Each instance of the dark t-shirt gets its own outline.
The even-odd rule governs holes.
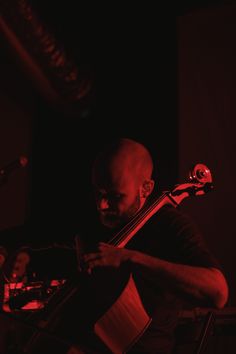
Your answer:
[[[220,268],[219,263],[208,249],[204,240],[193,221],[187,216],[180,211],[170,206],[164,206],[156,216],[152,217],[138,233],[129,243],[127,248],[139,250],[147,254],[170,262],[194,266],[211,267]],[[152,318],[151,324],[142,337],[129,353],[146,353],[165,354],[171,352],[174,342],[174,328],[176,327],[178,319],[178,314],[182,306],[182,299],[176,294],[160,286],[153,276],[152,279],[149,274],[144,274],[138,267],[134,272],[134,278],[145,307]]]
[[[217,260],[209,250],[202,236],[197,227],[190,217],[171,206],[164,206],[159,212],[150,219],[129,242],[126,246],[127,248],[137,250],[149,255],[174,263],[196,266],[221,268]],[[151,323],[142,336],[127,353],[163,354],[167,354],[171,353],[174,343],[174,330],[178,322],[178,315],[182,307],[184,299],[177,294],[159,285],[155,277],[145,272],[139,267],[134,267],[131,265],[133,277],[140,296],[145,309],[148,314],[152,319]],[[114,233],[104,228],[98,224],[97,229],[93,223],[91,229],[87,228],[85,232],[85,239],[90,240],[92,245],[100,241],[107,242]],[[95,343],[94,346],[94,353],[105,353],[104,348],[99,350]],[[93,347],[92,340],[89,344]]]

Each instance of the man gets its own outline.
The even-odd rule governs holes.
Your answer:
[[[181,307],[182,300],[187,300],[199,306],[215,307],[219,309],[223,308],[226,303],[228,295],[228,290],[226,281],[218,263],[206,247],[201,236],[191,221],[178,210],[170,206],[165,206],[145,224],[129,242],[125,248],[120,248],[112,245],[110,241],[116,232],[129,222],[147,204],[154,189],[154,180],[152,179],[153,163],[149,152],[143,145],[130,139],[120,139],[108,146],[100,153],[94,163],[92,174],[92,179],[94,187],[98,214],[102,226],[96,236],[98,241],[98,246],[97,250],[84,254],[84,267],[88,274],[92,275],[99,269],[109,269],[118,270],[126,265],[131,273],[145,310],[151,321],[147,327],[128,351],[129,353],[162,354],[171,353],[174,345],[173,332],[177,322],[178,312]]]

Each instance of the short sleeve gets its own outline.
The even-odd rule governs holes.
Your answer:
[[[214,254],[210,251],[204,238],[198,227],[191,217],[185,214],[181,211],[177,209],[173,209],[170,213],[169,218],[170,218],[169,225],[170,230],[170,234],[173,239],[174,248],[173,249],[173,254],[177,262],[184,264],[195,266],[210,267],[221,269],[220,265]]]

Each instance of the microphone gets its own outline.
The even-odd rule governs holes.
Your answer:
[[[0,179],[6,177],[14,170],[21,167],[25,167],[28,163],[28,158],[26,156],[22,155],[15,160],[5,166],[1,168],[0,169]]]

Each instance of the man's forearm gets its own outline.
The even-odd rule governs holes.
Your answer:
[[[218,308],[222,308],[226,303],[228,295],[228,289],[226,281],[222,273],[217,268],[205,268],[173,263],[150,256],[137,251],[130,251],[129,256],[129,260],[135,265],[152,274],[160,285],[192,297],[195,300],[199,300],[199,302],[207,303]]]

